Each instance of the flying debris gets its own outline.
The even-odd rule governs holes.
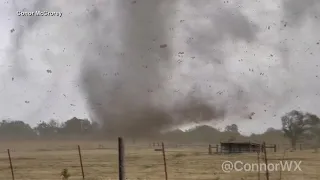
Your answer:
[[[167,46],[167,44],[164,44],[160,45],[160,48],[166,48]]]
[[[250,113],[248,117],[249,119],[253,119],[253,117],[255,114],[255,112],[251,112],[253,113]]]

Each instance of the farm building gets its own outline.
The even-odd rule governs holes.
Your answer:
[[[234,153],[251,152],[256,152],[261,150],[261,145],[259,143],[247,142],[220,142],[220,149],[222,153]]]

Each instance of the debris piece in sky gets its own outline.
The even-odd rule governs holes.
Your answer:
[[[160,48],[166,48],[167,46],[167,44],[164,44],[160,45]]]
[[[253,112],[249,114],[249,119],[252,119],[255,114],[255,112]]]

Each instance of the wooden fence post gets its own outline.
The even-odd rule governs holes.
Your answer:
[[[210,143],[208,149],[208,154],[211,155],[212,155],[212,148]]]
[[[258,150],[257,152],[257,156],[258,170],[258,180],[260,180],[260,150]]]
[[[120,137],[118,137],[118,160],[119,166],[118,164],[119,170],[119,180],[124,180],[126,179],[125,176],[124,158],[124,148],[123,139]]]
[[[263,142],[263,146],[264,156],[266,167],[266,179],[269,180],[269,173],[268,166],[267,155],[266,146],[265,142]]]
[[[167,167],[166,159],[165,150],[164,144],[162,141],[162,151],[164,164],[165,178],[167,180],[168,180]]]
[[[274,152],[277,152],[277,147],[275,143],[274,146]]]
[[[78,147],[78,152],[80,161],[82,176],[83,180],[85,179],[84,170],[83,168],[82,157],[80,146],[79,144]]]
[[[12,176],[12,180],[15,180],[14,173],[13,169],[11,156],[10,153],[10,149],[7,149],[8,156],[10,165],[11,172]]]
[[[219,151],[219,145],[217,143],[216,148],[216,152],[218,155]]]

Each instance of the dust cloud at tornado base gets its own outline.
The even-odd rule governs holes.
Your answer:
[[[305,73],[294,71],[290,67],[295,59],[289,59],[292,52],[286,51],[277,52],[281,55],[280,63],[245,64],[243,68],[249,73],[241,74],[235,79],[235,73],[230,71],[242,58],[231,61],[228,55],[236,45],[228,46],[231,42],[240,42],[249,48],[261,42],[259,35],[263,29],[258,23],[253,21],[234,3],[227,4],[222,1],[166,1],[146,0],[128,1],[97,1],[93,4],[85,1],[77,1],[78,6],[74,6],[73,2],[66,2],[60,1],[54,2],[37,1],[32,5],[32,9],[40,9],[59,8],[63,12],[86,12],[67,17],[73,25],[65,24],[60,27],[62,32],[79,42],[72,45],[75,52],[80,58],[71,61],[81,62],[80,86],[87,101],[92,119],[99,121],[109,134],[135,136],[156,135],[160,131],[179,125],[194,122],[204,122],[221,120],[228,117],[250,118],[255,109],[255,105],[267,106],[269,113],[287,105],[285,101],[297,95],[289,92],[296,92],[300,94],[309,94],[319,91],[316,79],[312,79],[312,88],[306,91],[294,84],[297,76],[299,82],[306,78]],[[311,7],[306,5],[300,7],[308,10],[301,11],[298,18],[290,19],[299,6],[296,1],[283,1],[283,12],[286,22],[276,23],[283,27],[283,23],[293,26],[301,26],[301,19],[308,17],[318,5],[310,0]],[[45,26],[47,22],[35,17],[19,18],[18,23],[26,25],[22,28],[16,27],[15,35],[16,49],[21,49],[24,36],[31,32],[36,31],[34,27]],[[279,34],[284,38],[296,35],[293,29]],[[61,75],[53,71],[52,75],[55,83],[63,80]],[[18,64],[23,62],[24,56],[14,57]],[[287,49],[290,45],[283,43],[280,48]],[[53,66],[59,67],[59,62],[54,62]],[[275,68],[270,70],[265,67],[270,65]],[[54,40],[46,43],[55,44]],[[72,49],[66,45],[64,49]],[[43,101],[51,101],[50,97]],[[203,26],[204,22],[210,26]],[[273,101],[269,105],[266,101]],[[22,65],[18,69],[23,70]],[[281,74],[285,77],[277,77]]]

